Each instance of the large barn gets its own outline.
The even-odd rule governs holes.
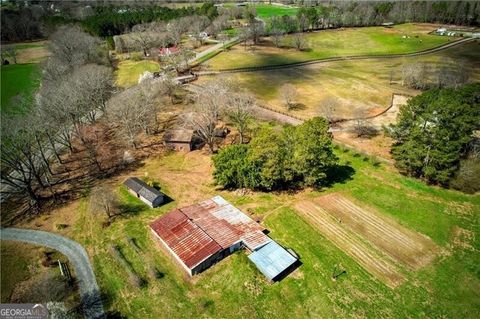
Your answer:
[[[273,267],[276,271],[268,272],[267,278],[273,280],[294,264],[298,259],[270,238],[264,233],[265,229],[260,225],[220,196],[216,196],[197,204],[174,210],[159,218],[150,225],[152,231],[155,236],[164,247],[185,270],[190,276],[201,272],[230,254],[239,249],[246,248],[255,255],[255,259],[251,259],[262,272],[267,275],[265,269]],[[275,258],[272,257],[272,247],[274,247]],[[273,246],[268,244],[274,242]],[[261,250],[265,247],[265,251]]]

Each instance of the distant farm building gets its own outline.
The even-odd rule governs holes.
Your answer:
[[[180,151],[184,151],[188,152],[192,150],[193,130],[181,129],[171,130],[166,132],[164,136],[164,143],[166,147],[175,150]]]
[[[150,186],[143,181],[136,177],[131,177],[126,180],[123,184],[126,186],[130,193],[131,193],[152,208],[157,207],[164,202],[164,195],[158,190]]]
[[[387,28],[391,28],[395,25],[394,24],[393,22],[384,22],[386,23],[382,23],[381,25]]]
[[[177,54],[179,51],[178,47],[174,46],[170,47],[163,47],[158,49],[159,56],[164,57],[171,56],[169,55]]]
[[[245,248],[253,253],[248,257],[268,279],[273,281],[279,278],[294,267],[298,259],[266,235],[263,227],[220,196],[216,196],[197,204],[173,210],[150,224],[152,232],[162,245],[174,258],[190,276],[200,273],[225,257],[238,250]]]

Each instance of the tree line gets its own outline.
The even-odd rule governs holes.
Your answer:
[[[2,41],[14,42],[37,39],[48,36],[59,26],[74,23],[80,23],[84,30],[95,36],[104,38],[128,32],[136,25],[156,21],[167,21],[190,15],[202,15],[212,19],[218,15],[217,9],[211,2],[206,2],[202,6],[194,7],[190,6],[177,8],[170,8],[156,5],[150,6],[142,6],[125,4],[119,5],[108,5],[98,4],[92,8],[86,4],[80,7],[71,4],[54,1],[34,2],[23,1],[10,3],[1,10],[1,24],[2,30],[1,37]]]

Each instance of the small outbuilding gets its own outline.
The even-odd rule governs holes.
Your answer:
[[[157,207],[164,202],[164,194],[158,190],[150,186],[143,181],[136,177],[130,177],[123,183],[127,188],[131,194],[132,194],[149,206],[153,208]]]
[[[188,152],[192,150],[192,143],[194,131],[185,129],[177,129],[171,130],[166,132],[164,136],[164,143],[167,148],[178,151],[184,151]]]
[[[267,244],[252,253],[248,257],[255,265],[270,281],[274,281],[279,278],[283,275],[289,272],[289,270],[294,268],[298,259],[276,242],[272,240]]]

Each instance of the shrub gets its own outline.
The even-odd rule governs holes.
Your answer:
[[[476,158],[461,161],[459,169],[450,183],[450,186],[455,189],[459,190],[463,192],[472,194],[480,191],[480,159]]]

